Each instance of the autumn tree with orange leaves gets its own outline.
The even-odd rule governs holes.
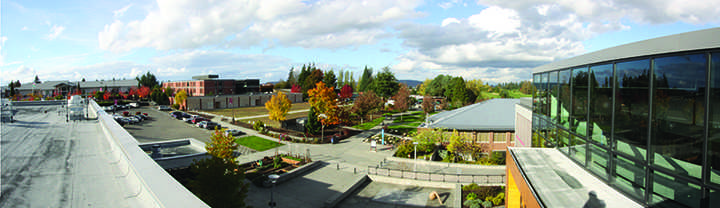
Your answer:
[[[269,112],[269,119],[279,122],[286,119],[286,115],[292,106],[291,102],[283,92],[278,92],[277,95],[273,95],[269,101],[265,103],[265,107]]]
[[[323,125],[330,125],[339,123],[339,119],[337,115],[338,107],[336,99],[336,95],[333,89],[326,87],[325,83],[321,82],[317,82],[315,88],[308,91],[309,101],[311,107],[315,109],[318,114],[325,114],[326,118],[321,118],[320,120]]]

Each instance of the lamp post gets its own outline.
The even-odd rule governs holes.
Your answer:
[[[413,142],[414,146],[414,159],[416,162],[417,156],[417,148],[418,142]],[[413,171],[416,171],[416,168],[417,164],[418,163],[414,162],[414,166]]]
[[[271,190],[271,197],[270,201],[268,205],[272,208],[276,206],[276,202],[274,202],[274,198],[273,194],[274,188],[278,178],[279,178],[279,175],[275,174],[272,174],[267,177],[271,180],[272,185]]]
[[[321,143],[324,138],[324,129],[325,123],[321,120],[322,127],[321,128]],[[324,114],[320,114],[319,113],[318,118],[327,119],[327,116]]]

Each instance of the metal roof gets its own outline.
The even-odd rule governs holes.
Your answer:
[[[66,80],[64,81],[45,81],[40,83],[36,83],[33,87],[33,82],[25,83],[21,84],[21,86],[17,88],[14,89],[19,90],[54,90],[57,85],[64,84],[72,86],[76,85],[75,84],[75,82],[71,82]]]
[[[520,99],[507,99],[497,98],[456,109],[455,110],[442,112],[432,116],[429,118],[430,124],[421,127],[430,128],[437,128],[463,130],[490,131],[514,131],[515,120],[515,105],[521,101]]]
[[[96,81],[92,81],[80,82],[80,87],[83,88],[90,88],[111,87],[137,87],[139,82],[135,79],[128,79],[126,80],[112,80]]]
[[[660,54],[707,49],[720,48],[720,28],[712,28],[703,30],[696,31],[661,37],[627,44],[614,47],[582,55],[554,62],[534,68],[533,73],[574,67],[614,60]]]

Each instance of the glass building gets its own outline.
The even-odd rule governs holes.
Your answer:
[[[533,97],[532,137],[533,147],[555,148],[581,167],[616,190],[643,206],[656,207],[720,207],[720,128],[720,27],[653,39],[615,47],[538,67],[533,74],[533,82],[537,89]]]

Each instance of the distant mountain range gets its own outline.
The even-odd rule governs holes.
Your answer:
[[[398,82],[402,83],[407,85],[408,87],[413,88],[418,85],[423,83],[422,81],[412,80],[398,80]],[[272,82],[268,82],[266,83],[277,84],[278,82],[278,81],[274,81]]]
[[[398,80],[398,82],[406,84],[408,87],[413,88],[418,85],[423,83],[422,81],[412,80]]]

